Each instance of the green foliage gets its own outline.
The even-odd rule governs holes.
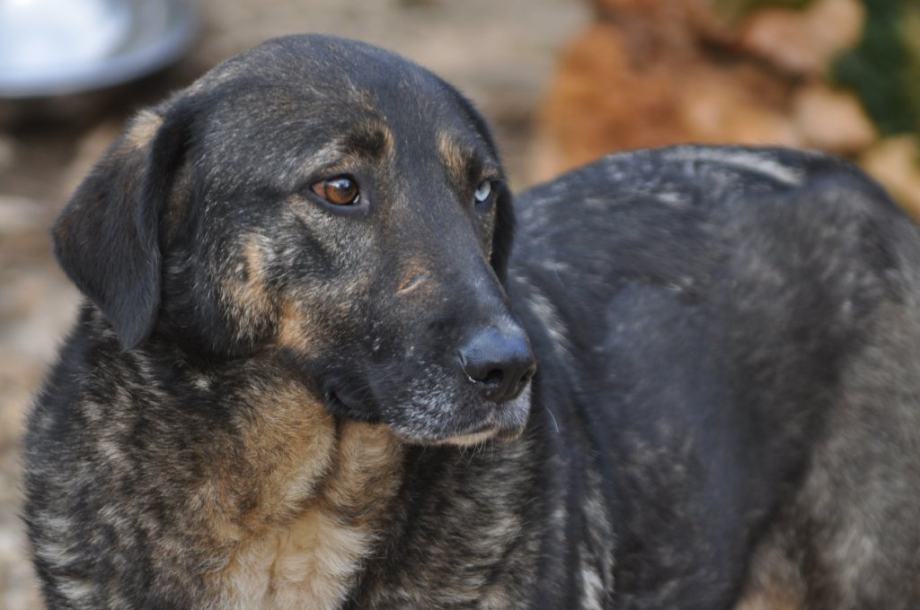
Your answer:
[[[913,114],[915,132],[920,136],[920,5],[914,5],[908,8],[905,4],[906,17],[903,23],[902,38],[907,48],[908,58],[906,70],[904,76],[905,90],[909,106]]]
[[[888,135],[909,132],[920,132],[920,9],[914,0],[865,0],[866,21],[861,40],[855,48],[843,54],[833,65],[832,76],[837,83],[856,92],[882,133]]]

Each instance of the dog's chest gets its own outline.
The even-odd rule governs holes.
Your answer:
[[[228,546],[220,570],[209,575],[210,607],[216,609],[260,609],[283,610],[305,609],[330,610],[341,606],[380,533],[383,516],[398,487],[401,448],[386,431],[362,424],[347,424],[342,430],[334,451],[333,469],[316,493],[304,501],[303,508],[293,515],[259,514],[260,525],[249,535],[240,537]]]
[[[346,596],[356,574],[373,541],[374,533],[368,526],[343,525],[336,515],[323,508],[316,508],[308,512],[288,527],[277,530],[240,546],[221,575],[221,600],[215,607],[234,609],[264,608],[278,610],[312,608],[319,610],[331,610],[339,607]]]

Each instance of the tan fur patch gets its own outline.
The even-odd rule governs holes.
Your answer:
[[[751,592],[744,597],[735,608],[735,610],[804,610],[804,606],[799,599],[788,591],[778,588],[771,589],[761,589]]]
[[[127,131],[125,135],[125,141],[131,148],[138,149],[143,148],[152,141],[163,122],[163,118],[149,110],[143,110],[136,115]]]
[[[356,422],[345,422],[341,427],[335,462],[335,469],[322,490],[322,495],[328,505],[341,514],[348,515],[359,522],[368,522],[396,492],[400,470],[403,446],[385,425],[372,425]]]
[[[404,266],[402,272],[402,278],[397,288],[396,295],[402,296],[410,293],[423,286],[429,279],[430,275],[427,267],[423,260],[411,259]]]
[[[248,409],[242,411],[236,424],[239,431],[239,441],[214,440],[214,455],[209,458],[219,469],[206,479],[191,498],[189,510],[202,513],[214,539],[220,544],[235,543],[248,536],[259,535],[275,525],[289,521],[301,511],[305,502],[316,496],[321,483],[331,468],[336,435],[334,419],[320,402],[295,381],[278,381],[270,387],[254,382],[246,402]]]
[[[383,133],[385,144],[385,154],[387,159],[391,161],[395,157],[396,147],[395,138],[392,131],[388,125],[384,124],[383,129]]]
[[[301,509],[303,502],[315,496],[323,478],[330,471],[335,445],[335,421],[322,404],[299,387],[291,387],[280,391],[268,390],[243,430],[243,459],[251,466],[250,476],[254,479],[249,483],[257,490],[256,505],[247,516],[247,522],[254,532],[261,527],[285,521]]]
[[[224,282],[226,300],[243,334],[248,334],[273,317],[274,303],[266,288],[265,279],[265,267],[261,235],[252,235],[246,239],[243,245],[242,269],[234,269],[231,277]]]
[[[211,517],[213,534],[224,539],[225,556],[217,562],[222,568],[206,575],[206,584],[216,592],[215,608],[332,609],[340,606],[381,528],[383,516],[399,485],[402,447],[384,427],[350,422],[337,425],[321,404],[309,399],[305,391],[293,383],[279,390],[253,389],[254,402],[251,418],[244,421],[242,461],[249,466],[229,476],[225,490],[211,489],[210,494],[235,500],[235,506],[224,506]]]
[[[295,302],[287,301],[282,305],[279,318],[276,342],[278,346],[289,348],[302,352],[310,349],[313,343],[308,328],[306,317],[299,306]]]
[[[463,435],[453,436],[435,443],[437,445],[451,445],[461,447],[475,446],[483,443],[495,437],[497,430],[496,428],[490,428],[480,432]]]
[[[735,606],[735,610],[805,610],[805,587],[800,574],[793,564],[783,553],[778,539],[769,536],[766,541],[762,542],[753,559],[747,586],[740,602]]]
[[[306,511],[303,516],[285,528],[277,528],[259,537],[242,542],[219,577],[219,601],[214,607],[243,610],[252,608],[269,609],[304,609],[331,610],[340,606],[364,555],[368,552],[371,540],[369,531],[341,524],[332,513],[316,508]]]
[[[468,160],[468,156],[464,149],[452,138],[448,134],[442,133],[438,135],[438,148],[441,160],[452,176],[458,179],[462,179],[466,170]]]
[[[382,121],[370,121],[367,127],[368,132],[372,134],[379,134],[382,140],[382,147],[383,157],[388,160],[394,159],[396,148],[396,142],[392,130],[386,122]]]

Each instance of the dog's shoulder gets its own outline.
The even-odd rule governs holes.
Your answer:
[[[735,266],[790,262],[796,255],[824,268],[816,279],[845,280],[860,269],[876,276],[920,258],[913,245],[917,231],[886,193],[854,166],[828,155],[777,148],[683,146],[612,155],[519,195],[515,207],[518,231],[514,257],[516,268],[533,278],[568,272],[568,298],[579,284],[600,280],[617,285],[625,276],[678,286],[692,284],[707,286],[717,265],[733,260]],[[807,264],[785,271],[802,274]],[[842,273],[847,266],[853,267],[851,274]]]

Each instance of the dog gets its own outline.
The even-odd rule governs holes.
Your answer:
[[[87,298],[29,417],[25,451],[25,521],[48,608],[263,608],[906,609],[920,605],[920,489],[917,348],[920,331],[920,235],[878,186],[848,164],[819,154],[770,149],[687,146],[614,155],[512,198],[488,126],[469,102],[438,77],[388,52],[357,42],[313,35],[274,39],[221,65],[161,104],[139,113],[78,189],[52,230],[57,258]]]

